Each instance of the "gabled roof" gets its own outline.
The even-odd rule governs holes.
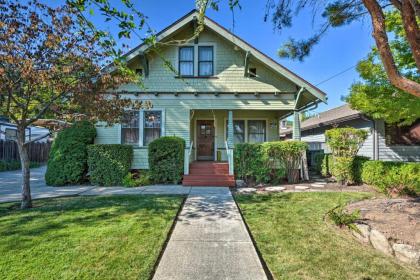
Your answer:
[[[280,74],[301,88],[303,88],[308,92],[320,100],[324,102],[327,100],[326,93],[294,73],[265,54],[255,48],[251,45],[228,30],[211,19],[205,16],[204,21],[204,25],[235,45],[247,52],[248,52],[255,58],[276,72]],[[156,37],[157,41],[161,41],[175,33],[178,30],[185,26],[198,17],[198,10],[193,10],[170,25],[159,32]],[[149,47],[146,43],[142,43],[127,53],[125,56],[128,61],[140,54],[144,53]]]
[[[310,118],[306,120],[301,123],[301,131],[308,130],[314,128],[337,124],[346,121],[359,118],[364,115],[360,112],[351,108],[349,104],[343,105],[323,112],[314,117]],[[292,129],[288,129],[283,132],[283,134],[288,134],[292,133]]]

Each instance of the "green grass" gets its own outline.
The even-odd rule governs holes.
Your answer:
[[[11,204],[0,204],[0,279],[137,279],[149,279],[151,273],[183,198],[179,196],[114,196],[112,197],[85,197],[39,200],[35,200],[35,208],[28,210],[20,210]]]
[[[409,266],[401,264],[392,258],[384,255],[369,246],[360,244],[347,230],[340,230],[324,219],[325,213],[338,204],[369,197],[369,194],[353,193],[287,193],[289,194],[266,195],[238,195],[236,198],[265,261],[276,279],[420,279],[420,272]]]

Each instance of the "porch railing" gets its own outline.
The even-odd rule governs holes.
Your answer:
[[[187,175],[189,174],[189,166],[192,153],[193,144],[193,140],[192,142],[191,140],[190,145],[188,148],[185,148],[184,159],[184,174]]]
[[[234,166],[233,153],[233,149],[229,148],[227,141],[225,141],[225,146],[227,155],[229,170],[229,175],[234,175]]]

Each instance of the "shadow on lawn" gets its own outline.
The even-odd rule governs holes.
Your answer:
[[[95,197],[83,197],[61,198],[37,200],[34,201],[34,208],[25,210],[16,209],[14,204],[0,205],[0,236],[6,236],[15,235],[19,237],[22,242],[12,244],[10,249],[16,250],[26,248],[25,241],[31,246],[30,238],[54,232],[54,237],[65,237],[69,235],[58,231],[62,229],[76,227],[92,228],[105,225],[106,226],[121,223],[121,217],[125,215],[134,215],[138,212],[138,222],[143,224],[148,222],[147,218],[156,216],[167,221],[174,219],[173,210],[179,206],[181,202],[181,196],[159,195],[135,196],[129,196]]]

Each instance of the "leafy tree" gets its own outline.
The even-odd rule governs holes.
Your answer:
[[[351,104],[352,108],[359,110],[371,117],[377,119],[383,119],[388,123],[410,125],[420,117],[420,102],[417,98],[393,86],[387,78],[384,67],[381,63],[377,48],[374,47],[366,59],[359,62],[357,68],[362,81],[353,84],[351,88],[350,94],[347,98],[347,102]],[[386,13],[387,31],[391,32],[393,40],[389,42],[399,71],[408,78],[420,82],[420,77],[417,72],[416,65],[414,60],[407,40],[405,39],[401,16],[398,12],[394,11]]]
[[[420,2],[417,0],[325,0],[321,1],[309,0],[300,0],[296,1],[284,0],[267,0],[267,5],[266,20],[270,18],[276,30],[281,30],[292,26],[294,15],[306,9],[312,9],[315,20],[316,15],[316,11],[322,11],[322,16],[324,20],[321,24],[318,31],[313,35],[307,39],[301,40],[296,40],[292,38],[283,45],[279,52],[280,57],[288,57],[294,59],[303,60],[326,33],[329,29],[338,27],[349,24],[355,21],[364,19],[368,15],[370,15],[373,29],[372,35],[375,39],[379,57],[380,57],[384,66],[384,70],[389,81],[393,85],[397,88],[417,97],[420,97],[420,84],[417,80],[413,80],[398,68],[398,58],[394,56],[391,50],[393,46],[389,42],[386,30],[385,17],[384,13],[391,7],[395,8],[396,12],[402,17],[401,25],[408,43],[407,45],[415,62],[415,66],[420,72],[420,31],[419,27],[420,7]]]
[[[143,104],[119,97],[110,91],[114,90],[121,84],[135,81],[136,77],[134,73],[116,63],[112,72],[101,72],[101,67],[109,58],[113,54],[101,46],[101,37],[88,29],[81,27],[75,14],[75,10],[67,5],[56,8],[52,8],[35,0],[22,4],[18,1],[0,1],[0,114],[9,117],[17,126],[17,142],[22,168],[22,208],[31,207],[30,176],[28,149],[28,144],[39,139],[26,140],[25,129],[38,120],[46,116],[64,120],[71,120],[77,117],[93,120],[102,120],[112,123],[118,120],[123,112],[124,108],[130,107],[139,108]]]

